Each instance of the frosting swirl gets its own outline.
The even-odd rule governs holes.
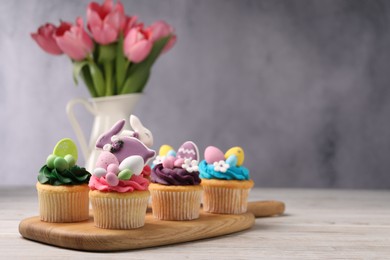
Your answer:
[[[199,166],[200,178],[209,179],[213,179],[234,180],[249,180],[250,176],[249,175],[249,171],[246,167],[240,166],[239,167],[235,166],[231,166],[224,172],[215,171],[214,169],[214,165],[212,164],[206,164],[208,163],[204,160],[200,162]]]
[[[70,168],[63,171],[57,171],[59,170],[49,168],[46,164],[40,170],[38,176],[38,181],[42,184],[49,184],[54,186],[65,185],[76,185],[85,184],[89,182],[91,175],[85,168],[82,168],[76,165]]]
[[[151,177],[151,182],[166,185],[199,185],[201,181],[199,177],[199,172],[197,171],[189,172],[182,168],[177,167],[171,168],[173,169],[168,168],[164,168],[162,163],[155,165],[152,170]]]
[[[106,178],[105,176],[101,177],[98,177],[94,175],[91,176],[89,183],[89,187],[93,190],[105,191],[110,192],[114,191],[115,192],[121,192],[119,193],[138,191],[144,191],[148,190],[149,182],[149,181],[142,176],[138,176],[134,175],[128,180],[119,180],[119,182],[117,186],[111,186],[107,183]]]

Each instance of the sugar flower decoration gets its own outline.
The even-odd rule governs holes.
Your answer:
[[[164,159],[165,161],[166,156],[156,156],[154,160],[153,161],[153,165],[155,165],[163,163]]]
[[[194,172],[198,171],[198,161],[189,159],[185,159],[184,162],[184,164],[182,164],[182,168],[186,170],[186,171],[192,173],[190,172]]]
[[[227,170],[228,168],[229,170],[230,165],[223,160],[222,160],[218,162],[214,162],[214,171],[225,173]]]

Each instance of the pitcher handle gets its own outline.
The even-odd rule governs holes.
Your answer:
[[[79,123],[74,114],[74,110],[73,109],[76,104],[81,104],[93,115],[97,114],[93,106],[85,99],[72,99],[67,103],[66,110],[67,115],[70,122],[72,126],[78,140],[83,154],[86,162],[88,160],[90,153],[90,151],[84,134],[83,133]]]

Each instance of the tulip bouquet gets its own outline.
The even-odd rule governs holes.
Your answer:
[[[176,43],[176,37],[171,26],[161,20],[148,27],[138,21],[138,16],[126,16],[121,1],[114,4],[112,0],[106,0],[102,5],[92,1],[87,7],[87,25],[85,30],[82,18],[77,18],[75,24],[62,21],[58,27],[52,24],[48,23],[40,27],[36,33],[31,33],[32,37],[41,48],[49,54],[58,55],[65,54],[71,58],[73,65],[73,77],[76,84],[78,84],[78,77],[81,76],[92,97],[98,97],[142,92],[148,80],[152,66],[161,53],[168,51]]]

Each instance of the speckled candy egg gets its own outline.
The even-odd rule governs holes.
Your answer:
[[[166,158],[165,159],[162,164],[164,168],[173,169],[174,167],[175,157],[171,156],[169,156]]]
[[[107,151],[103,151],[99,156],[96,163],[96,168],[100,168],[107,169],[107,167],[111,164],[115,164],[119,165],[118,159],[115,156],[115,155]]]
[[[119,170],[122,171],[125,169],[129,169],[132,173],[136,175],[140,175],[142,173],[144,165],[144,161],[142,157],[138,155],[132,155],[134,156],[130,156],[123,160],[119,166]]]

